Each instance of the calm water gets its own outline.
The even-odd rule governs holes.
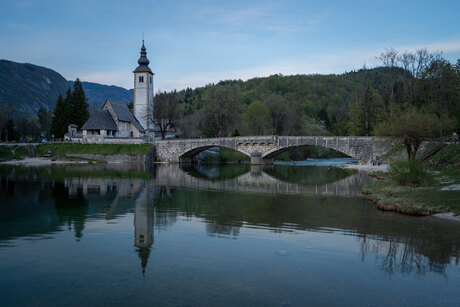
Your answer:
[[[60,305],[227,305],[234,306],[377,305],[458,306],[460,299],[460,223],[435,219],[430,217],[416,218],[379,211],[360,195],[361,186],[371,181],[366,174],[329,167],[298,167],[279,165],[266,168],[241,165],[180,167],[176,165],[161,165],[147,171],[141,166],[92,165],[82,166],[28,168],[0,166],[0,306]]]

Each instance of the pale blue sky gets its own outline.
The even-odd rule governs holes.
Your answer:
[[[279,73],[285,74],[312,73],[341,73],[362,67],[365,63],[371,67],[379,64],[375,57],[385,49],[392,47],[399,50],[427,47],[431,51],[442,50],[447,58],[453,62],[460,57],[460,1],[389,1],[289,1],[213,1],[209,0],[193,1],[118,1],[82,1],[13,0],[0,2],[0,58],[50,67],[69,79],[79,77],[84,80],[133,88],[132,70],[136,67],[143,31],[151,69],[155,72],[155,89],[166,90],[200,86],[224,79],[245,79]]]

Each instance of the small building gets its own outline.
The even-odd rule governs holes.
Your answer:
[[[69,125],[69,131],[65,136],[65,140],[70,142],[93,143],[142,143],[146,136],[146,132],[137,119],[133,115],[125,103],[116,101],[111,99],[107,99],[101,109],[95,110],[91,115],[87,122],[82,126],[82,132],[78,132],[76,125]]]
[[[145,129],[141,126],[139,122],[133,115],[125,103],[116,101],[108,98],[100,110],[95,110],[86,123],[82,127],[82,143],[107,143],[106,139],[111,139],[114,141],[124,138],[138,139],[143,140],[146,135]]]

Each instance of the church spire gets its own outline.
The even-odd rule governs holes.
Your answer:
[[[144,44],[144,40],[142,40],[142,45],[140,53],[140,59],[139,57],[138,62],[139,66],[133,71],[136,72],[148,72],[153,74],[153,73],[149,67],[150,62],[147,57],[147,54],[146,49]]]

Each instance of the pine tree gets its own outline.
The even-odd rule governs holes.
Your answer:
[[[76,124],[80,129],[84,123],[88,120],[89,116],[88,105],[86,96],[82,87],[82,84],[78,78],[74,82],[73,90],[71,96],[69,108],[70,111],[72,124]]]
[[[63,96],[59,95],[57,101],[53,114],[52,118],[51,123],[50,133],[56,137],[54,138],[62,138],[65,133],[67,129],[68,123],[68,108],[66,103],[67,97],[64,101]],[[66,92],[69,96],[70,89]]]

